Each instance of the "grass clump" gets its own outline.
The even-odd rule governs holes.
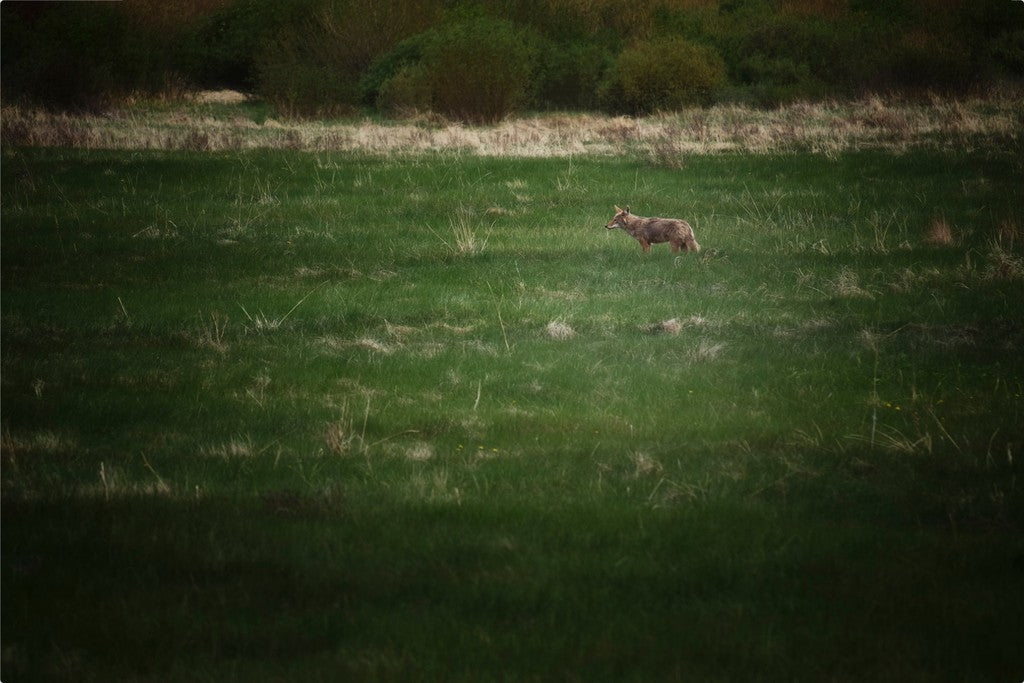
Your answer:
[[[953,245],[955,240],[952,227],[944,218],[939,218],[933,220],[929,225],[926,232],[925,239],[926,243],[935,246],[943,247]]]
[[[569,339],[575,336],[575,331],[571,326],[564,322],[555,320],[548,323],[545,329],[549,337],[555,340],[560,341]]]
[[[452,256],[472,256],[482,253],[487,245],[493,225],[486,229],[477,224],[465,210],[455,216],[448,219],[449,231],[447,235],[440,234],[429,228]]]

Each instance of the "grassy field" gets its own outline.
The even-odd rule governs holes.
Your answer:
[[[663,164],[651,155],[509,158],[442,153],[378,156],[354,152],[90,150],[5,146],[2,161],[2,667],[5,680],[1019,680],[1024,674],[1024,478],[1024,157],[1015,139],[973,139],[957,148],[698,155]],[[704,250],[677,256],[658,244],[648,256],[623,232],[603,230],[615,203],[641,214],[687,217]]]

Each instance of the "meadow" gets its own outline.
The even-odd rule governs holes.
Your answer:
[[[969,131],[892,145],[690,152],[684,145],[658,148],[626,135],[611,152],[528,156],[433,149],[401,154],[330,149],[88,149],[4,143],[2,163],[2,663],[4,680],[1020,680],[1024,629],[1024,296],[1024,154],[1005,126],[998,135]],[[638,214],[688,218],[703,249],[699,254],[672,254],[661,244],[645,255],[624,232],[604,230],[616,203]]]

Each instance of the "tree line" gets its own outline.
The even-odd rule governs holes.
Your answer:
[[[128,95],[205,88],[232,88],[254,93],[287,117],[334,117],[372,109],[394,116],[430,110],[462,121],[489,122],[521,110],[598,110],[631,115],[727,101],[768,107],[792,101],[859,96],[868,93],[962,93],[1024,78],[1024,4],[1007,0],[645,0],[504,0],[496,3],[455,0],[180,0],[129,0],[125,2],[38,3],[6,2],[0,5],[2,97],[60,109],[103,108]]]

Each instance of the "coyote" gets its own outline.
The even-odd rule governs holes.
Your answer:
[[[694,237],[692,228],[686,220],[665,218],[648,218],[632,215],[628,205],[624,210],[615,205],[616,215],[604,226],[609,230],[620,228],[624,230],[637,240],[645,252],[649,252],[651,243],[670,242],[672,252],[678,252],[682,247],[687,251],[699,252],[700,248]]]

